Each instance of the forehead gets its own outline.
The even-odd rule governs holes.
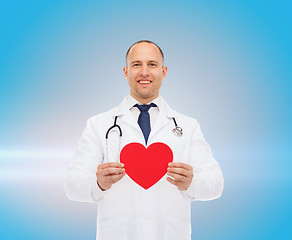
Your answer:
[[[133,46],[130,50],[128,54],[128,62],[139,61],[147,61],[154,60],[162,63],[162,56],[159,50],[154,44],[145,42],[141,42],[143,43],[138,43]]]

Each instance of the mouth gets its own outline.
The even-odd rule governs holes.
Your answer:
[[[152,83],[152,81],[147,79],[142,79],[137,81],[140,85],[144,86],[148,85]]]

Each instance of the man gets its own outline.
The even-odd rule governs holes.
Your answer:
[[[192,200],[211,200],[221,196],[223,189],[223,177],[219,166],[213,157],[209,146],[202,135],[198,122],[171,109],[159,95],[159,91],[168,69],[164,64],[164,56],[162,51],[154,42],[144,40],[135,43],[130,47],[126,55],[126,66],[123,71],[130,88],[130,93],[119,106],[109,111],[90,118],[80,140],[79,145],[68,171],[66,183],[66,194],[72,200],[97,203],[97,240],[104,240],[143,240],[191,240],[191,231],[190,204]]]

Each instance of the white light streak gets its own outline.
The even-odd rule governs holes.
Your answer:
[[[44,158],[65,158],[72,157],[74,150],[56,150],[52,149],[54,150],[0,150],[0,159],[15,158],[39,158],[37,159]]]
[[[22,180],[37,179],[49,179],[56,178],[60,179],[65,177],[66,171],[69,164],[74,153],[74,150],[67,149],[61,150],[52,149],[42,150],[38,149],[36,150],[0,150],[0,181]]]

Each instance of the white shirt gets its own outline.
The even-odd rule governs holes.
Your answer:
[[[151,129],[152,129],[155,122],[160,109],[161,109],[161,98],[159,95],[157,98],[146,104],[148,105],[152,103],[156,104],[158,106],[156,107],[152,107],[148,110],[150,117],[150,123]],[[136,107],[134,107],[135,104],[142,105],[141,103],[140,103],[134,98],[130,95],[129,95],[126,97],[127,105],[129,109],[136,121],[137,122],[138,122],[138,118],[140,114],[140,110]]]

